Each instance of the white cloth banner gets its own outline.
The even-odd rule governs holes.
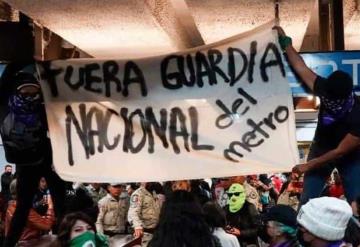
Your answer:
[[[159,181],[216,177],[288,171],[298,162],[293,105],[288,81],[286,80],[282,53],[277,41],[277,35],[268,24],[255,30],[209,45],[169,55],[132,60],[106,60],[84,59],[60,60],[38,64],[45,101],[56,172],[65,180],[88,182],[110,182]]]

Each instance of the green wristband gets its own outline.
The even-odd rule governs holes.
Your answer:
[[[279,43],[282,50],[284,50],[290,45],[292,45],[292,39],[290,37],[286,36],[279,36]]]

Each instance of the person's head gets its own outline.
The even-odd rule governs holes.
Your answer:
[[[297,229],[297,225],[296,216],[297,214],[295,210],[289,206],[285,205],[277,205],[269,209],[269,211],[262,216],[263,228],[261,236],[265,242],[269,242],[273,244],[279,243],[285,240],[290,240],[296,238]]]
[[[172,191],[181,190],[187,191],[191,191],[191,186],[189,181],[187,180],[181,180],[177,181],[173,181],[171,185]]]
[[[47,183],[45,178],[43,177],[41,177],[39,183],[39,189],[43,191],[47,189]]]
[[[3,169],[5,169],[5,173],[10,174],[12,173],[12,166],[8,164],[4,166],[6,167]]]
[[[59,240],[60,244],[62,247],[69,246],[71,241],[72,240],[81,235],[87,232],[96,233],[96,228],[94,223],[89,216],[81,212],[74,212],[76,213],[71,213],[65,216],[62,221],[59,227],[58,232],[57,239]]]
[[[101,183],[90,183],[90,184],[95,190],[99,190],[101,187]]]
[[[244,204],[246,199],[246,195],[244,187],[240,184],[236,183],[233,183],[229,188],[226,193],[227,193],[228,197],[229,211],[233,213],[239,212],[238,211],[242,208]]]
[[[247,182],[251,185],[255,187],[257,186],[258,180],[257,175],[251,175],[247,176]]]
[[[226,226],[226,213],[216,202],[210,201],[203,205],[204,215],[205,213],[205,219],[212,231],[216,228],[225,228]]]
[[[299,225],[299,239],[301,239],[310,246],[317,246],[321,243],[325,243],[334,241],[338,241],[343,239],[348,222],[352,215],[352,211],[350,205],[345,201],[331,197],[322,197],[320,198],[312,199],[301,207],[297,217],[297,221]]]
[[[349,97],[352,93],[353,87],[353,81],[350,75],[342,71],[338,70],[338,71],[333,72],[327,79],[325,91],[326,95],[327,98],[335,100],[340,99],[345,99]]]
[[[135,183],[131,183],[126,186],[126,190],[129,196],[131,196],[134,191],[140,187]]]
[[[123,185],[118,183],[112,183],[107,186],[107,189],[110,195],[115,198],[118,198],[123,190]]]
[[[14,82],[16,93],[16,95],[21,96],[27,103],[32,102],[41,101],[41,91],[39,82],[33,73],[26,72],[22,71],[19,72],[14,75]]]
[[[235,176],[230,178],[232,184],[233,183],[238,183],[242,185],[243,185],[246,180],[246,177],[244,176]]]
[[[190,243],[194,246],[213,246],[213,239],[209,228],[205,220],[202,208],[194,195],[190,192],[182,190],[177,190],[170,194],[164,203],[161,210],[160,217],[157,229],[154,234],[153,238],[149,244],[150,247],[159,247],[164,246],[181,247],[186,246]]]

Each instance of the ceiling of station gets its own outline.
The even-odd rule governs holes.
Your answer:
[[[274,18],[274,0],[268,0],[163,0],[28,0],[2,0],[21,11],[45,27],[92,56],[100,58],[111,57],[135,57],[146,56],[176,51],[191,47],[199,43],[194,44],[192,37],[208,44],[251,29],[269,21]],[[317,4],[317,0],[280,0],[280,21],[285,30],[293,39],[294,46],[299,49],[302,45],[308,31],[308,24],[313,15],[314,9]],[[356,4],[356,0],[345,0],[344,9],[346,49],[360,49],[360,14]],[[188,16],[179,15],[178,5],[179,1],[185,3]],[[195,30],[187,24],[192,22],[187,19],[193,19]]]

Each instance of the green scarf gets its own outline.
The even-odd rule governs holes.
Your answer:
[[[244,187],[240,184],[236,183],[231,185],[227,192],[228,196],[229,211],[232,213],[236,213],[237,212],[242,208],[244,204],[246,199],[246,195]]]
[[[108,247],[109,245],[107,238],[104,235],[96,234],[90,231],[88,231],[76,237],[70,241],[70,247]]]

